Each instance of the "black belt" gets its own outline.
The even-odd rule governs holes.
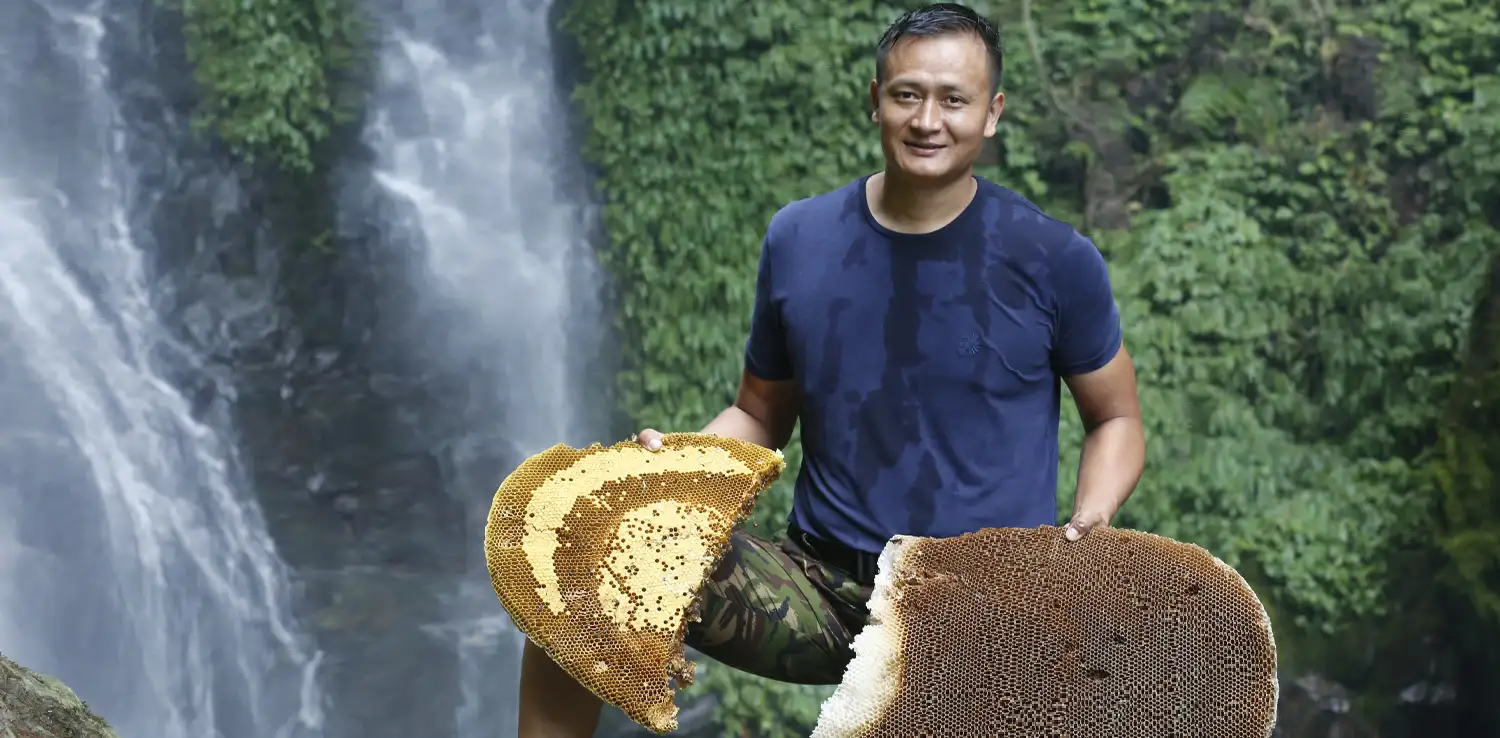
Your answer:
[[[808,553],[822,563],[845,572],[862,585],[872,586],[876,577],[879,555],[855,549],[837,541],[817,536],[803,530],[794,521],[788,521],[787,535]]]

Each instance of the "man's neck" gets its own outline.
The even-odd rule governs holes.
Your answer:
[[[970,171],[943,183],[913,182],[902,178],[900,174],[886,170],[872,176],[867,185],[867,200],[877,221],[893,231],[916,234],[932,232],[941,228],[956,219],[970,204],[977,190],[977,182]]]

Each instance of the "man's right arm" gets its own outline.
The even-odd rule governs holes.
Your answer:
[[[736,401],[720,413],[702,429],[703,433],[735,438],[772,449],[783,449],[789,441],[798,416],[800,395],[794,380],[773,381],[763,380],[747,370],[743,371]],[[660,447],[661,433],[653,429],[644,429],[638,436],[638,441],[654,451]]]
[[[801,397],[787,343],[787,336],[775,287],[774,248],[778,233],[777,218],[773,218],[761,249],[749,333],[745,345],[744,365],[735,401],[702,429],[704,433],[736,438],[768,448],[783,449],[789,441],[798,416]],[[659,442],[659,433],[648,428],[637,437],[648,448]]]

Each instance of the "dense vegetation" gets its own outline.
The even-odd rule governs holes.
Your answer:
[[[195,124],[200,131],[211,134],[241,160],[266,164],[280,173],[307,174],[313,171],[317,151],[339,124],[351,121],[359,110],[359,93],[364,87],[368,46],[363,38],[364,20],[353,0],[159,0],[162,4],[182,13],[188,57],[193,66],[199,97]]]
[[[1091,235],[1109,259],[1141,381],[1150,438],[1148,474],[1117,523],[1199,542],[1249,573],[1271,606],[1290,668],[1324,673],[1357,690],[1356,721],[1393,727],[1397,692],[1427,678],[1459,685],[1458,714],[1480,732],[1495,728],[1493,645],[1500,634],[1500,512],[1495,473],[1500,336],[1500,206],[1500,15],[1490,0],[1200,0],[1196,2],[995,0],[978,4],[1002,23],[1007,46],[1007,110],[986,176],[1021,192]],[[831,189],[881,165],[866,98],[874,40],[904,6],[869,0],[746,3],[741,0],[575,0],[563,23],[584,56],[589,76],[574,95],[591,128],[586,153],[599,169],[628,368],[618,379],[624,409],[635,422],[665,429],[697,429],[730,400],[738,374],[760,238],[771,215],[788,201]],[[710,667],[705,682],[725,699],[718,716],[732,735],[805,736],[824,690],[783,686]],[[1077,419],[1066,412],[1061,509],[1068,510],[1078,443]],[[789,485],[783,482],[757,511],[763,530],[774,532],[785,514]]]

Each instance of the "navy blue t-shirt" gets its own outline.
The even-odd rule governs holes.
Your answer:
[[[803,529],[864,551],[879,552],[892,535],[950,536],[994,526],[1030,527],[1056,523],[1060,377],[1100,369],[1121,347],[1121,327],[1105,262],[1092,242],[1014,192],[979,177],[975,199],[952,223],[927,235],[893,233],[875,222],[865,198],[866,176],[832,192],[791,203],[773,216],[762,247],[754,308],[745,357],[748,371],[764,380],[796,380],[803,393],[800,421],[805,460],[796,484],[792,520]]]

